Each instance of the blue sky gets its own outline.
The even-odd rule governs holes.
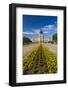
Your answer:
[[[23,26],[23,34],[26,36],[31,37],[39,34],[39,31],[42,30],[44,34],[44,36],[52,37],[53,34],[57,32],[57,16],[43,16],[29,15],[24,15],[22,16],[23,20],[22,19],[23,23],[22,22]]]

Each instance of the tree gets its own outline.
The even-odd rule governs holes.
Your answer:
[[[23,43],[25,43],[23,44],[32,42],[29,38],[24,36],[23,39]]]
[[[53,34],[53,42],[54,40],[57,44],[57,33]]]

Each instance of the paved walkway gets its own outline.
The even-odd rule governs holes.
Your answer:
[[[37,44],[30,44],[28,45],[24,45],[23,48],[23,56],[24,56],[28,53],[30,53],[33,48],[39,45]]]
[[[57,45],[55,44],[46,43],[45,46],[49,48],[50,52],[51,50],[56,56],[57,54]]]

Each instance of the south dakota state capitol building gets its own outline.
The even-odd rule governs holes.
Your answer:
[[[47,42],[52,41],[52,38],[50,38],[46,36],[44,36],[43,32],[40,30],[39,34],[35,35],[36,36],[31,37],[31,41],[34,42]]]

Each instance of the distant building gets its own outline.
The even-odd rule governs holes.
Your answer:
[[[32,42],[45,42],[52,41],[52,38],[50,38],[46,36],[44,36],[42,30],[40,30],[39,34],[37,36],[33,36],[31,39]]]
[[[33,36],[31,39],[32,42],[40,42],[40,36],[38,34],[37,36]],[[46,36],[42,37],[41,38],[41,42],[45,42],[52,41],[52,39]]]

